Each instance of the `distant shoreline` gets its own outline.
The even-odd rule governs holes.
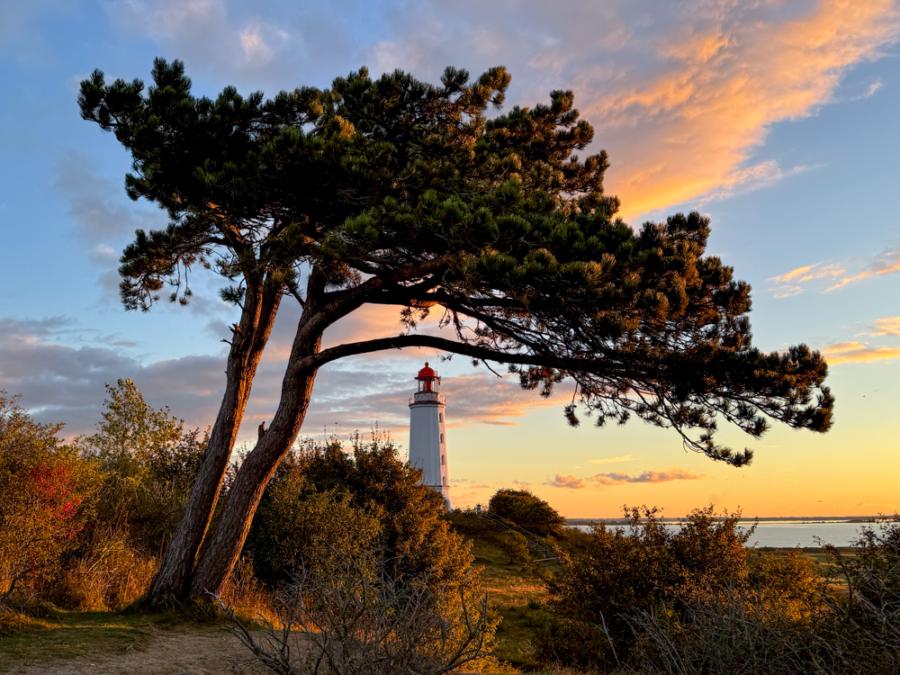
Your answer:
[[[819,523],[848,523],[871,524],[889,521],[891,516],[871,515],[864,516],[809,516],[741,517],[738,522],[745,523],[808,523],[812,524]],[[616,518],[566,518],[566,525],[573,526],[581,526],[594,524],[625,525],[630,522],[626,519],[618,517]],[[661,523],[675,524],[685,522],[685,517],[662,517],[658,519]],[[716,517],[715,520],[722,521],[723,517]]]

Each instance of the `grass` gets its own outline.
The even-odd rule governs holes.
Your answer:
[[[146,644],[157,631],[185,622],[182,618],[169,614],[152,614],[93,612],[53,612],[47,617],[36,619],[17,614],[5,613],[2,619],[3,631],[0,635],[0,673],[9,670],[12,666],[68,659],[98,653],[122,653]]]
[[[545,604],[549,597],[544,577],[550,570],[547,563],[526,564],[511,558],[500,537],[504,532],[494,524],[468,515],[457,518],[453,516],[453,527],[471,539],[476,563],[481,569],[482,582],[492,607],[498,612],[502,619],[496,634],[495,657],[517,668],[530,670],[537,667],[532,640],[533,635],[546,614]]]

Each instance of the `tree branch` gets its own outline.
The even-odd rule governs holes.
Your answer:
[[[432,335],[411,334],[347,343],[326,349],[302,358],[298,364],[299,369],[316,369],[332,361],[349,356],[393,349],[401,349],[411,347],[430,347],[478,359],[502,363],[537,366],[569,371],[589,372],[594,375],[608,375],[608,369],[600,366],[597,360],[593,360],[518,352],[504,352],[480,345],[470,344]]]

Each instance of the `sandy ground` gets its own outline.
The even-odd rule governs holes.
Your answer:
[[[51,673],[55,675],[149,674],[254,674],[271,672],[255,663],[251,654],[238,640],[224,628],[212,628],[186,632],[160,631],[145,644],[122,653],[99,654],[91,657],[82,657],[61,662],[24,663],[7,672],[24,675]]]

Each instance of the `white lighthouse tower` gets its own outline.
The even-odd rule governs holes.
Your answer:
[[[448,463],[445,430],[445,400],[440,391],[440,378],[427,362],[416,377],[417,390],[410,401],[410,426],[409,459],[410,464],[422,470],[422,480],[424,484],[440,492],[444,499],[448,509],[450,508]]]

